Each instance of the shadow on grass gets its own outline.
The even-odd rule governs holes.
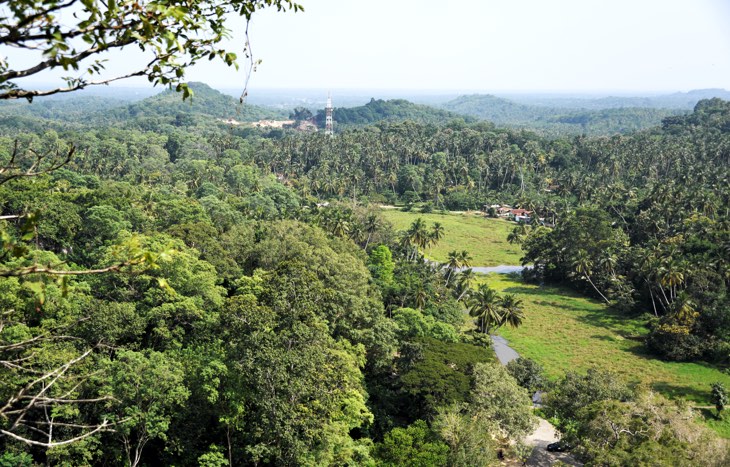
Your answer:
[[[627,325],[632,324],[626,322],[630,320],[629,317],[612,313],[607,311],[602,312],[589,312],[586,314],[581,316],[577,316],[576,319],[584,323],[589,325],[608,329],[617,330],[625,329]]]
[[[521,282],[522,280],[522,273],[520,272],[511,272],[506,274],[506,276],[511,280],[518,282]]]
[[[696,388],[692,388],[687,386],[681,386],[659,381],[652,383],[651,388],[665,395],[672,399],[686,399],[704,404],[709,404],[710,392],[710,387],[708,386],[707,391],[700,390]]]
[[[592,339],[602,340],[608,342],[614,343],[617,341],[616,337],[615,337],[611,335],[593,335],[589,337]]]
[[[538,300],[534,302],[537,305],[547,307],[551,307],[573,311],[577,312],[586,313],[596,312],[595,311],[587,310],[586,308],[566,303],[562,303],[557,301]]]
[[[708,421],[719,422],[725,421],[725,417],[720,418],[718,417],[716,409],[706,408],[700,408],[695,410],[704,420]]]

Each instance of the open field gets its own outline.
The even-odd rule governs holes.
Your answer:
[[[671,398],[684,398],[702,405],[710,405],[710,384],[719,381],[730,387],[730,376],[709,365],[698,363],[686,363],[666,362],[655,358],[648,353],[639,339],[647,332],[640,320],[627,318],[598,302],[581,296],[563,288],[539,286],[525,283],[517,278],[506,275],[491,274],[478,279],[498,290],[517,294],[523,301],[525,316],[524,324],[516,329],[504,327],[498,331],[517,352],[542,364],[550,377],[557,377],[570,370],[582,371],[592,366],[616,372],[632,383],[644,383]]]
[[[439,222],[444,226],[445,232],[444,238],[435,246],[425,251],[426,256],[430,259],[443,262],[447,259],[449,252],[455,250],[467,250],[473,258],[472,266],[519,265],[522,254],[519,245],[513,245],[505,240],[516,224],[503,219],[491,219],[478,215],[465,213],[461,214],[454,213],[444,214],[435,213],[423,214],[416,212],[404,212],[397,209],[381,210],[382,215],[399,230],[407,229],[419,216],[430,226],[435,222]]]

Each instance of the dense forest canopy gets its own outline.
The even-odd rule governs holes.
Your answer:
[[[326,112],[304,106],[277,109],[247,105],[248,81],[260,63],[249,43],[248,22],[258,10],[302,11],[293,0],[161,1],[17,0],[0,9],[0,46],[15,49],[0,60],[0,466],[77,465],[178,466],[481,466],[546,462],[539,427],[554,426],[562,439],[547,450],[570,451],[555,458],[590,465],[730,465],[730,419],[726,414],[730,368],[730,97],[725,90],[713,89],[639,98],[567,99],[465,95],[437,107],[374,98],[360,107],[335,109],[335,131],[322,131]],[[592,355],[563,367],[526,346],[506,359],[504,340],[552,313],[567,331],[608,329],[560,351],[581,353],[599,341],[631,340],[635,363],[625,372]],[[135,76],[168,89],[145,99],[106,98],[46,99]],[[243,71],[242,91],[237,99],[185,78],[191,67],[205,58]],[[471,254],[466,247],[466,217],[506,255]],[[522,250],[520,275],[485,275],[476,261],[515,257]],[[685,378],[674,386],[665,379],[632,378],[627,373],[670,367]],[[133,49],[146,57],[141,62],[109,60]],[[551,326],[551,339],[575,342]],[[628,323],[631,332],[613,334],[617,323]],[[468,243],[482,249],[487,242],[478,235]]]
[[[377,203],[399,203],[406,208],[467,210],[504,203],[533,212],[530,223],[517,225],[509,240],[522,243],[525,263],[534,266],[525,280],[563,283],[632,317],[644,315],[650,330],[645,347],[661,358],[727,366],[730,344],[729,301],[730,103],[719,99],[701,101],[690,115],[671,115],[655,128],[629,135],[553,137],[462,119],[385,121],[342,128],[335,136],[226,124],[235,103],[199,84],[191,104],[167,93],[133,104],[109,104],[107,119],[66,119],[53,106],[15,113],[16,106],[0,106],[0,197],[2,248],[0,268],[0,460],[11,465],[55,464],[86,465],[491,465],[499,455],[520,456],[519,442],[536,426],[529,395],[539,388],[549,391],[545,413],[576,446],[575,455],[594,464],[639,464],[653,458],[666,465],[723,465],[728,447],[689,415],[689,409],[643,388],[629,388],[613,374],[594,371],[547,380],[533,361],[502,367],[495,362],[487,333],[502,326],[519,326],[523,316],[519,294],[499,293],[484,284],[476,286],[467,251],[456,251],[444,266],[424,260],[425,249],[450,233],[420,219],[399,233],[378,214]],[[611,425],[644,435],[611,437]],[[374,100],[373,107],[406,104]],[[259,109],[244,106],[254,120]]]

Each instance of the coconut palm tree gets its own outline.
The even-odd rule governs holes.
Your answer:
[[[458,289],[459,295],[456,301],[460,301],[471,289],[471,285],[476,278],[476,273],[470,268],[461,272],[458,276]]]
[[[454,250],[454,251],[449,252],[447,261],[445,265],[448,271],[447,273],[446,282],[447,286],[449,284],[451,276],[454,271],[462,266],[461,263],[460,256],[458,252]]]
[[[410,261],[413,250],[416,250],[416,248],[412,242],[411,238],[407,231],[402,231],[399,235],[399,240],[398,244],[403,250],[407,261]]]
[[[411,243],[423,249],[427,247],[430,239],[430,235],[426,227],[426,223],[419,217],[412,223],[408,231],[408,234],[411,240]]]
[[[482,333],[488,334],[494,327],[498,327],[502,321],[502,311],[500,305],[500,298],[497,292],[486,284],[480,284],[478,289],[470,294],[469,301],[469,312],[470,316],[477,318],[477,325]]]
[[[369,214],[366,219],[364,224],[364,228],[367,233],[367,237],[365,245],[366,251],[370,242],[372,234],[381,227],[380,218],[375,214]]]
[[[439,222],[435,222],[432,227],[430,235],[430,244],[435,245],[443,238],[445,231],[443,225]]]
[[[500,301],[500,305],[502,309],[502,324],[507,324],[512,327],[515,328],[521,325],[524,318],[524,315],[522,307],[522,300],[518,298],[513,294],[505,294]]]
[[[467,250],[462,250],[458,255],[459,257],[460,267],[464,267],[468,268],[471,267],[471,262],[469,262],[473,259],[472,257],[468,252]]]
[[[414,297],[416,306],[419,310],[424,308],[426,303],[428,294],[427,293],[425,289],[421,286],[419,286],[415,293]]]
[[[524,223],[520,223],[515,227],[513,229],[507,237],[507,241],[511,244],[521,244],[528,233],[526,225]]]
[[[677,296],[677,287],[681,285],[685,282],[685,278],[684,265],[677,261],[667,261],[661,270],[659,279],[661,286],[668,287],[670,293],[670,297],[673,301]]]

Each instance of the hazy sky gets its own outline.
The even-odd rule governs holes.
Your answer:
[[[263,62],[251,82],[251,87],[427,89],[517,91],[672,91],[711,87],[730,88],[730,0],[449,0],[301,0],[305,13],[260,12],[253,18],[250,28],[253,51]],[[241,82],[241,74],[228,73],[222,68],[206,68],[192,70],[189,77],[220,86],[234,87]]]
[[[678,91],[712,87],[730,88],[730,0],[433,0],[299,0],[306,10],[302,13],[256,12],[249,28],[254,54],[264,61],[252,78],[250,88],[386,89],[502,92],[515,91],[593,92]],[[206,62],[188,71],[188,78],[222,88],[242,88],[243,72]],[[132,49],[111,58],[109,70],[123,70],[132,59],[140,60]],[[235,52],[242,48],[244,22],[239,19],[230,22],[234,37],[229,46]],[[0,51],[14,59],[13,51]]]

